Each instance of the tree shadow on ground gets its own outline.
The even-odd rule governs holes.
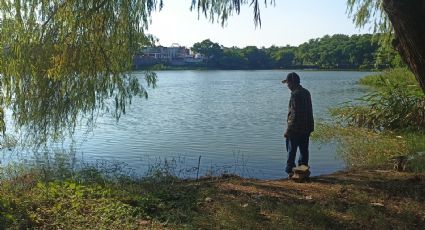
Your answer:
[[[422,209],[425,192],[424,177],[410,174],[395,175],[391,174],[371,172],[373,175],[363,172],[358,173],[350,172],[312,178],[310,183],[296,183],[288,180],[270,181],[255,180],[231,181],[222,183],[217,185],[222,195],[241,202],[253,203],[260,207],[262,215],[267,217],[260,221],[266,226],[277,226],[281,224],[285,226],[312,228],[337,229],[415,229],[425,225],[425,214]],[[238,211],[243,212],[244,208]]]
[[[353,186],[367,192],[373,191],[373,193],[378,194],[378,193],[382,196],[386,196],[393,199],[404,199],[409,198],[421,202],[425,202],[425,175],[419,174],[415,174],[399,173],[388,171],[379,172],[375,171],[369,171],[365,172],[357,173],[356,172],[344,174],[336,176],[335,175],[323,176],[315,178],[312,178],[312,182],[329,185],[334,185]]]

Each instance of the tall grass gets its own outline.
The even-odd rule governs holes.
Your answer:
[[[338,125],[333,125],[320,123],[316,125],[316,130],[313,134],[313,139],[321,141],[336,141],[339,145],[337,152],[339,156],[343,159],[349,168],[387,167],[392,167],[392,163],[391,158],[395,156],[412,154],[414,151],[409,144],[409,139],[406,137],[397,135],[390,132],[382,133],[363,128],[349,127],[345,127]]]
[[[365,77],[359,80],[359,84],[371,86],[377,88],[385,88],[387,85],[387,81],[393,84],[397,84],[407,88],[411,91],[420,92],[421,90],[417,82],[413,73],[406,68],[396,68],[392,69],[385,70],[379,74],[371,75]]]
[[[360,80],[360,83],[374,88],[373,92],[359,99],[360,103],[352,104],[347,103],[342,106],[331,109],[331,114],[334,118],[335,124],[318,124],[314,137],[324,140],[334,139],[340,144],[338,152],[350,167],[373,167],[390,166],[391,158],[398,155],[409,155],[411,160],[410,168],[415,171],[425,171],[425,167],[421,167],[419,162],[425,163],[425,157],[417,154],[425,149],[425,116],[425,97],[412,73],[406,69],[394,69],[385,71],[380,74],[366,77]]]
[[[387,71],[382,74],[368,77],[359,82],[376,87],[376,91],[365,96],[360,99],[362,105],[345,105],[337,108],[331,109],[331,113],[341,124],[351,126],[360,127],[377,130],[388,130],[425,132],[425,97],[418,85],[415,81],[411,73],[404,69],[395,69],[397,70]]]

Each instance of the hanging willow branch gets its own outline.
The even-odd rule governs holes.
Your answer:
[[[241,10],[241,6],[246,5],[253,7],[254,23],[257,28],[257,26],[261,27],[261,19],[260,4],[260,0],[192,0],[191,10],[197,9],[198,13],[198,17],[202,12],[206,18],[210,19],[211,22],[219,22],[223,26],[224,26],[229,17],[233,15],[234,13],[239,14]],[[264,6],[275,4],[275,0],[264,0]]]
[[[17,128],[39,143],[45,142],[50,138],[59,138],[67,130],[72,132],[78,119],[85,115],[91,116],[101,109],[110,110],[117,118],[125,112],[125,108],[134,96],[147,97],[146,90],[136,77],[128,73],[132,68],[133,56],[140,46],[149,44],[153,41],[150,36],[145,35],[144,31],[148,26],[152,12],[162,7],[162,0],[16,0],[12,1],[0,1],[0,113],[4,109],[11,109],[13,121]],[[148,86],[155,86],[156,76],[148,73],[145,77]],[[0,131],[4,131],[4,118],[0,115]],[[119,103],[108,104],[111,98],[115,98]]]

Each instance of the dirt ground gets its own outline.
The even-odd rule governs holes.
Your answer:
[[[260,180],[235,177],[220,178],[213,181],[206,179],[201,184],[206,183],[215,188],[209,197],[208,192],[203,203],[200,221],[194,224],[198,227],[203,227],[263,229],[291,229],[301,227],[319,229],[334,229],[338,228],[351,229],[422,229],[425,224],[425,175],[405,172],[398,172],[387,170],[355,170],[314,177],[308,182],[298,183],[288,179],[276,180]],[[207,218],[208,222],[202,221],[203,218]]]

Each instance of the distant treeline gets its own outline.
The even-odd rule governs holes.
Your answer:
[[[298,46],[289,46],[282,47],[272,46],[268,48],[258,48],[255,46],[248,46],[244,48],[232,47],[225,47],[208,39],[201,42],[196,43],[190,48],[193,52],[201,54],[205,57],[204,61],[196,66],[217,69],[269,69],[292,68],[342,69],[380,69],[392,67],[398,67],[403,65],[400,56],[391,48],[385,47],[381,47],[376,36],[369,34],[347,36],[347,35],[338,34],[331,36],[327,35],[321,38],[312,39]]]

